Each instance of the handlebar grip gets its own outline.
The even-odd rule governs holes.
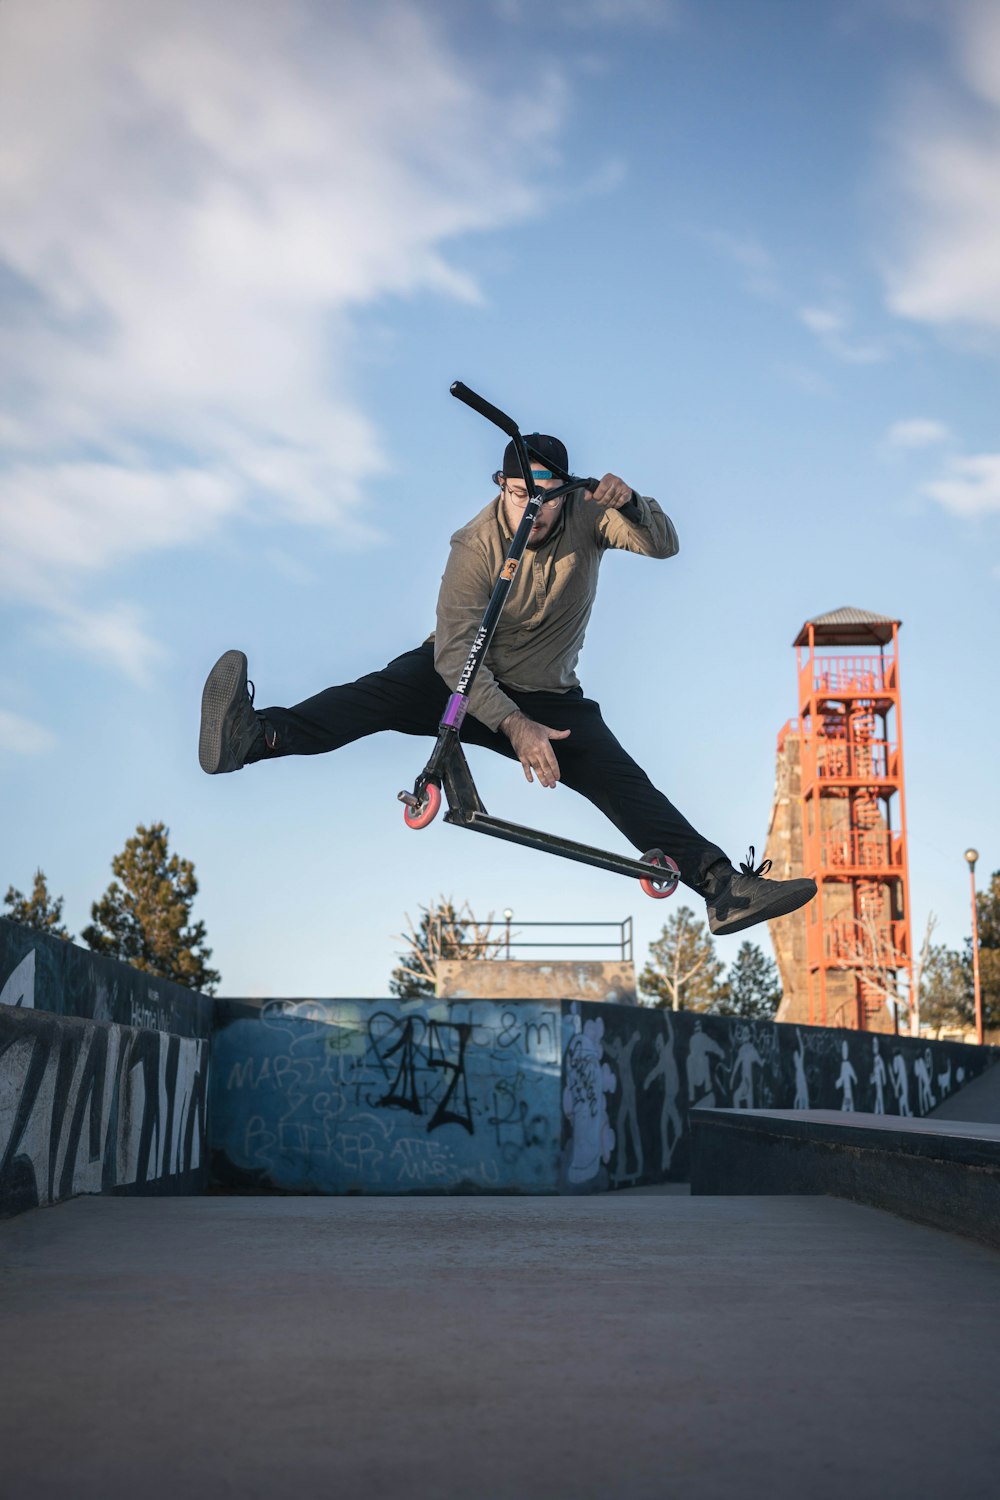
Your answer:
[[[450,387],[450,393],[496,425],[510,437],[519,436],[519,430],[513,419],[487,401],[460,381],[454,381]]]
[[[586,478],[582,478],[578,480],[579,487],[592,493],[596,490],[600,483],[600,480],[592,476]]]

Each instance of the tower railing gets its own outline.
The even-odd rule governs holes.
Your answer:
[[[861,924],[849,918],[828,923],[823,930],[823,953],[825,958],[846,966],[860,968],[877,966],[888,969],[905,968],[910,960],[908,925],[905,920],[893,920],[882,922]]]
[[[857,781],[862,783],[873,780],[893,779],[897,776],[898,747],[894,742],[878,739],[863,741],[810,736],[804,749],[803,764],[808,764],[818,778],[828,781]]]
[[[896,658],[880,656],[831,655],[808,657],[800,672],[800,696],[827,692],[859,695],[876,695],[896,691]]]
[[[905,852],[902,833],[883,829],[860,830],[846,828],[824,831],[819,842],[821,866],[825,869],[845,874],[883,869],[902,870]]]

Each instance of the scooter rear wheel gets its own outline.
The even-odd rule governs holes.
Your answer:
[[[676,891],[680,876],[680,869],[674,860],[659,849],[649,851],[642,856],[642,861],[658,866],[669,872],[666,876],[658,879],[640,879],[640,886],[645,894],[655,899],[663,899],[670,896]]]
[[[441,788],[433,783],[428,783],[424,790],[423,797],[418,807],[412,808],[408,805],[404,805],[404,820],[409,828],[416,829],[421,829],[429,825],[437,815],[441,807],[442,797]]]

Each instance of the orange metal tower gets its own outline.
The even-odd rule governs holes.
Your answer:
[[[797,637],[799,721],[782,731],[800,736],[803,869],[818,882],[818,898],[805,909],[808,1022],[879,1030],[894,1030],[899,1020],[891,999],[908,997],[912,958],[898,651],[899,621],[853,608],[842,608],[806,622]]]

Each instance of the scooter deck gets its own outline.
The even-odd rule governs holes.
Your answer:
[[[671,872],[635,858],[597,849],[566,838],[531,829],[479,811],[471,811],[464,815],[450,809],[443,817],[446,822],[524,846],[570,859],[618,874],[665,883],[671,878]]]

